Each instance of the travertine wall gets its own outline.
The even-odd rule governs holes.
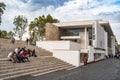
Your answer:
[[[50,23],[46,23],[46,29],[45,34],[46,40],[52,40],[50,41],[56,40],[60,40],[60,29],[52,24]]]

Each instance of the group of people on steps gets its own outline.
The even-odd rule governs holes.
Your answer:
[[[26,49],[26,47],[20,47],[22,48],[18,47],[16,48],[14,49],[16,50],[11,51],[8,55],[8,60],[14,63],[28,62],[30,62],[29,58],[27,57],[37,57],[36,52],[35,54],[35,49],[31,50],[30,49]]]

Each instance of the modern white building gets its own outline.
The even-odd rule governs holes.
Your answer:
[[[85,21],[72,22],[54,23],[47,23],[46,26],[46,41],[37,41],[36,44],[37,46],[47,50],[53,53],[53,56],[64,61],[69,63],[75,66],[78,66],[83,65],[83,61],[82,60],[84,56],[87,56],[88,58],[88,62],[91,62],[99,60],[104,59],[104,56],[107,55],[111,54],[115,54],[115,40],[116,40],[112,31],[110,25],[108,21],[98,20],[89,20]]]

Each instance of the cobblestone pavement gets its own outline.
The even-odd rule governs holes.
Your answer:
[[[95,63],[88,64],[88,66],[87,67],[83,66],[72,70],[63,70],[55,72],[54,72],[47,74],[39,76],[35,76],[29,75],[17,78],[11,79],[12,80],[120,80],[120,60],[118,59],[105,59],[107,60],[103,60]]]

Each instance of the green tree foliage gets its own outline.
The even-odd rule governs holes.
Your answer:
[[[1,24],[1,20],[2,22],[1,18],[2,19],[1,16],[4,12],[6,5],[2,2],[0,2],[0,26]]]
[[[21,41],[23,34],[27,31],[25,29],[27,28],[27,24],[28,24],[27,18],[21,15],[17,16],[14,18],[13,24],[17,27],[13,29],[16,36],[18,36]]]
[[[2,35],[2,31],[0,29],[0,39]]]
[[[14,35],[15,34],[11,31],[7,32],[6,30],[0,30],[0,38],[11,39]]]
[[[47,24],[47,22],[52,23],[58,23],[59,21],[59,20],[54,18],[49,14],[48,14],[45,21],[46,21]]]
[[[11,31],[9,31],[7,35],[7,38],[11,39],[14,35],[15,34]]]
[[[1,30],[0,33],[0,38],[7,38],[7,31],[3,30]]]
[[[37,40],[35,39],[40,40],[41,39],[42,40],[45,34],[45,25],[47,22],[52,23],[57,23],[60,21],[58,19],[54,19],[49,13],[47,16],[41,15],[43,16],[39,16],[39,17],[34,19],[34,21],[32,21],[29,25],[30,36],[32,40],[34,39]]]

